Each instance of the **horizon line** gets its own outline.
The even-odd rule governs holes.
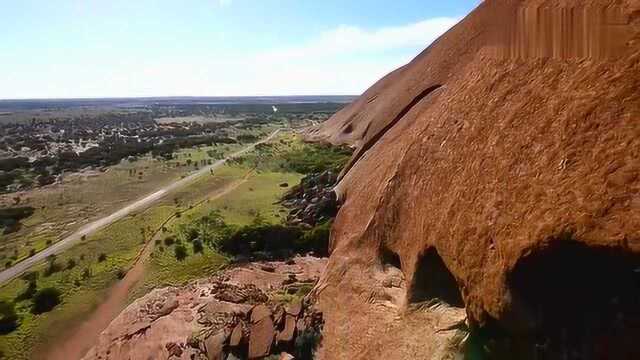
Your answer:
[[[136,99],[140,100],[149,99],[185,99],[208,98],[274,98],[297,97],[357,97],[361,95],[345,94],[339,94],[323,95],[317,94],[319,95],[226,95],[222,96],[218,95],[212,96],[207,95],[199,96],[195,95],[179,96],[163,95],[165,96],[117,96],[95,97],[54,97],[12,98],[0,98],[0,102],[15,101],[40,101],[83,100],[119,100]]]

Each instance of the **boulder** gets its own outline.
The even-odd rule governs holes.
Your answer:
[[[215,295],[216,298],[222,301],[233,303],[237,303],[236,304],[245,302],[246,298],[247,297],[243,294],[238,292],[232,291],[223,291]]]
[[[183,350],[180,345],[172,342],[165,344],[165,347],[170,356],[174,356],[179,357],[183,354]]]
[[[159,317],[167,316],[177,308],[178,308],[179,304],[178,300],[174,298],[171,298],[166,300],[158,310],[156,313],[156,316]]]
[[[285,315],[285,310],[283,306],[280,305],[279,304],[273,312],[273,316],[274,326],[279,327],[284,319]]]
[[[219,332],[206,338],[204,342],[207,356],[207,360],[224,360],[224,346],[227,339],[227,335],[223,332]]]
[[[267,306],[263,304],[261,304],[254,307],[251,312],[251,321],[252,323],[256,323],[266,318],[271,318],[272,313],[271,309]]]
[[[264,357],[270,354],[275,335],[275,330],[273,322],[270,316],[266,316],[257,322],[253,323],[250,330],[248,358],[251,359],[255,359]]]
[[[276,339],[278,343],[288,343],[293,341],[295,335],[296,325],[296,317],[292,315],[288,314],[285,317],[283,329],[277,334]]]
[[[234,347],[235,347],[239,346],[242,342],[244,334],[243,331],[243,324],[244,323],[240,322],[234,327],[229,339],[229,346]]]
[[[286,309],[287,314],[294,315],[292,316],[297,317],[301,314],[303,306],[301,301],[295,301],[287,306]]]

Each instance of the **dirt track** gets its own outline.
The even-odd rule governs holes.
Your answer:
[[[94,344],[100,334],[110,323],[126,306],[129,292],[143,277],[146,263],[154,248],[155,240],[155,236],[149,240],[137,259],[133,266],[127,273],[124,278],[111,288],[105,299],[88,318],[75,329],[70,332],[70,336],[63,338],[60,344],[54,345],[45,350],[47,359],[54,360],[59,360],[80,359]],[[247,181],[248,175],[242,179],[236,181],[220,189],[207,199],[212,200],[224,196],[237,188],[242,184]]]
[[[269,141],[279,133],[281,129],[278,129],[265,138],[208,166],[201,169],[197,172],[175,182],[107,216],[92,222],[86,225],[76,232],[35,255],[16,264],[10,268],[0,272],[0,285],[18,276],[36,264],[44,260],[48,257],[62,252],[81,240],[85,236],[89,235],[129,215],[134,212],[145,208],[161,199],[169,193],[185,186],[197,179],[224,165],[228,160],[242,155],[252,150],[257,145]]]

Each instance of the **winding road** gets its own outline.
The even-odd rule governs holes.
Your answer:
[[[138,200],[127,206],[107,216],[94,221],[84,226],[74,233],[56,243],[31,257],[24,260],[1,272],[0,273],[0,285],[20,275],[39,262],[44,261],[47,257],[61,253],[78,242],[85,236],[87,236],[115,222],[124,218],[134,212],[145,208],[156,202],[172,192],[187,185],[197,179],[224,165],[229,160],[242,155],[252,150],[258,145],[269,141],[275,137],[282,129],[277,129],[265,138],[219,160],[214,163],[147,196]]]

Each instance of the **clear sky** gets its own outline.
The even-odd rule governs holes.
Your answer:
[[[384,74],[407,62],[477,5],[479,0],[436,1],[427,0],[142,0],[2,0],[0,15],[0,99],[84,97],[281,95],[359,94]]]

